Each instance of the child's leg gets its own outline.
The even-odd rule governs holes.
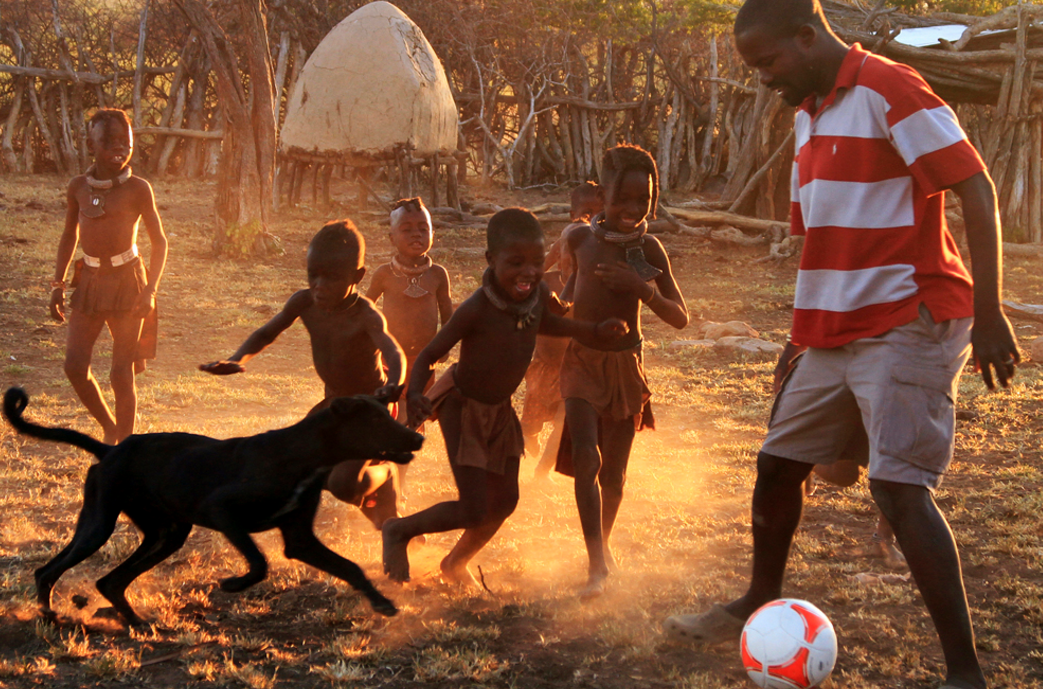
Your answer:
[[[115,444],[118,440],[116,420],[104,400],[97,382],[91,370],[91,360],[94,344],[105,323],[104,318],[98,315],[86,316],[74,309],[69,316],[65,363],[64,370],[74,390],[89,412],[102,427],[104,443]]]
[[[560,403],[557,407],[554,417],[552,431],[545,446],[539,463],[535,471],[535,477],[538,479],[546,479],[555,465],[564,427],[565,413],[565,407],[564,403]]]
[[[628,462],[635,433],[635,426],[632,419],[618,421],[602,417],[602,466],[599,478],[602,496],[602,522],[603,546],[607,562],[612,565],[616,564],[608,544],[622,500]]]
[[[584,538],[589,560],[587,585],[581,593],[581,598],[601,594],[608,574],[608,566],[605,558],[602,525],[602,497],[598,478],[602,468],[602,458],[598,443],[598,413],[587,401],[576,398],[565,399],[566,416],[572,441],[572,456],[575,473],[575,494]]]
[[[459,496],[458,500],[440,503],[405,518],[388,520],[383,527],[383,562],[385,571],[391,579],[398,581],[409,581],[409,569],[407,546],[411,539],[422,534],[436,533],[458,529],[466,529],[478,527],[484,523],[490,510],[488,488],[489,472],[481,468],[457,465],[456,456],[460,443],[461,428],[460,423],[461,401],[451,395],[443,404],[439,411],[439,421],[449,457]]]
[[[831,464],[819,464],[814,466],[813,472],[828,482],[841,487],[848,487],[857,483],[859,476],[860,466],[857,460],[839,460]]]
[[[544,422],[536,410],[538,400],[534,399],[536,391],[527,387],[526,395],[523,401],[522,413],[520,421],[524,440],[525,453],[530,456],[535,456],[540,453],[539,435],[543,428]],[[528,379],[536,378],[528,375]]]
[[[474,579],[468,570],[467,565],[477,552],[485,546],[515,509],[519,498],[518,483],[520,458],[508,458],[503,475],[487,472],[487,493],[490,507],[484,522],[477,527],[466,529],[452,551],[442,560],[440,567],[445,577],[454,583],[473,583]]]
[[[908,564],[904,555],[896,546],[894,531],[887,519],[878,508],[878,518],[875,531],[873,535],[873,541],[879,555],[890,568],[907,568]]]
[[[110,379],[115,401],[116,431],[120,442],[133,433],[135,425],[137,400],[134,367],[143,320],[128,313],[122,313],[107,320],[108,326],[113,339],[113,352]]]

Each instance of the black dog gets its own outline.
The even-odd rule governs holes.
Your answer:
[[[363,396],[335,399],[330,407],[290,427],[249,437],[222,440],[186,433],[158,433],[133,435],[114,447],[72,430],[39,426],[21,418],[29,398],[21,388],[9,388],[4,396],[4,414],[17,431],[34,437],[72,444],[96,455],[101,462],[89,467],[84,490],[84,501],[72,540],[58,555],[35,572],[38,601],[45,615],[53,615],[50,605],[51,591],[62,574],[98,550],[111,537],[121,511],[142,531],[142,543],[132,555],[97,582],[97,589],[131,625],[142,623],[128,603],[124,592],[133,580],[181,548],[195,524],[220,531],[247,560],[250,570],[244,575],[221,580],[223,591],[239,592],[265,579],[268,563],[249,534],[277,528],[282,532],[286,557],[296,559],[346,581],[367,597],[375,611],[390,616],[398,612],[393,603],[378,592],[358,566],[325,547],[312,532],[325,477],[333,466],[346,460],[386,459],[401,464],[409,462],[424,438],[395,421],[377,399]]]

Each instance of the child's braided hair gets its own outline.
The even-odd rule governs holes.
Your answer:
[[[602,165],[602,185],[611,192],[613,196],[618,193],[620,183],[627,172],[635,170],[648,174],[652,181],[651,210],[650,215],[654,220],[658,203],[659,189],[658,173],[655,161],[649,153],[638,146],[625,144],[611,148],[605,152]]]
[[[93,136],[94,131],[99,125],[102,127],[101,132],[102,136],[108,132],[108,128],[112,123],[117,123],[126,129],[126,131],[131,131],[132,127],[130,119],[124,111],[116,108],[101,108],[94,113],[88,122],[87,130],[89,136]]]

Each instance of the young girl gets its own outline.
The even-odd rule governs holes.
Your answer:
[[[658,199],[658,177],[654,160],[645,150],[634,146],[618,146],[605,153],[599,192],[604,200],[604,212],[594,217],[590,224],[574,228],[564,240],[573,258],[574,273],[569,286],[574,288],[573,312],[576,319],[595,322],[610,317],[622,318],[628,325],[629,334],[608,346],[593,347],[574,341],[568,345],[561,369],[561,394],[565,401],[566,421],[559,452],[557,471],[575,477],[575,494],[589,560],[589,576],[580,598],[596,597],[603,592],[612,558],[606,545],[621,503],[627,465],[635,430],[653,426],[648,389],[642,362],[640,310],[643,303],[666,322],[679,330],[689,324],[688,310],[671,271],[670,262],[660,241],[647,234],[647,217],[654,214]]]

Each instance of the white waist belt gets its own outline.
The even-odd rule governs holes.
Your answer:
[[[130,249],[117,255],[110,257],[109,261],[114,268],[130,262],[139,256],[137,245],[133,245]],[[93,268],[97,268],[101,267],[102,261],[100,258],[94,257],[84,254],[83,258],[85,265]]]

